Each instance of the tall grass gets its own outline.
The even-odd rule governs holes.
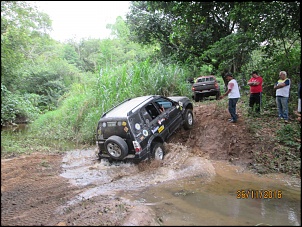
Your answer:
[[[1,134],[2,139],[6,139],[13,140],[16,147],[33,147],[35,143],[39,147],[48,141],[52,141],[54,147],[56,142],[60,143],[66,141],[71,142],[76,145],[91,144],[95,144],[95,134],[97,123],[102,114],[125,99],[145,95],[156,94],[168,96],[179,95],[190,96],[191,92],[186,80],[189,76],[188,70],[183,69],[176,65],[164,65],[160,63],[151,63],[147,60],[130,66],[125,64],[114,68],[107,69],[102,69],[100,74],[93,74],[89,73],[83,74],[80,83],[75,83],[61,101],[58,109],[42,115],[30,125],[29,129],[22,136],[22,141],[19,136],[15,138],[11,135]],[[2,142],[2,151],[11,151],[10,146]]]

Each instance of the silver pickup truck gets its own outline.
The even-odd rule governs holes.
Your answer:
[[[192,90],[193,94],[192,93],[192,98],[197,102],[201,100],[205,97],[214,96],[216,97],[216,100],[218,100],[220,96],[220,88],[215,76],[211,75],[207,76],[202,76],[197,78],[195,82],[192,86]]]

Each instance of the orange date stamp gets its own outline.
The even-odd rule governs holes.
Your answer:
[[[281,199],[282,197],[282,190],[269,190],[259,189],[261,190],[247,189],[248,190],[240,189],[242,190],[237,190],[237,199]]]

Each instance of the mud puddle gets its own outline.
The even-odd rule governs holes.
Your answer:
[[[205,178],[209,178],[215,175],[214,167],[212,165],[208,160],[198,157],[197,158],[189,157],[189,153],[187,148],[183,146],[181,154],[175,149],[166,154],[164,163],[160,163],[155,161],[149,164],[147,163],[142,163],[138,165],[131,163],[126,163],[116,162],[110,163],[105,160],[98,161],[96,158],[94,150],[77,150],[69,152],[64,156],[62,166],[63,172],[60,176],[70,179],[70,183],[80,186],[87,187],[87,190],[80,194],[78,199],[87,199],[95,196],[107,194],[113,194],[119,191],[129,191],[142,189],[151,185],[155,185],[164,182],[194,175],[204,176]],[[76,199],[70,203],[76,202]]]
[[[169,144],[168,152],[163,163],[156,163],[135,165],[131,163],[116,163],[110,164],[104,160],[100,161],[96,159],[95,150],[78,150],[69,152],[64,156],[62,165],[63,171],[61,176],[69,179],[71,183],[80,186],[84,189],[78,196],[69,201],[67,205],[72,205],[86,199],[101,195],[107,195],[111,197],[118,197],[123,199],[134,206],[146,206],[154,212],[157,225],[281,225],[301,225],[301,182],[297,179],[291,178],[281,175],[268,175],[264,177],[251,173],[240,167],[231,165],[223,161],[211,161],[201,157],[191,156],[189,148],[178,144]],[[260,193],[266,190],[271,198],[260,198]],[[248,191],[253,191],[253,195],[246,196]]]
[[[185,226],[203,225],[208,226],[223,226],[228,225],[232,226],[243,225],[256,226],[260,225],[273,226],[301,226],[301,182],[297,179],[281,175],[276,175],[260,176],[247,172],[241,168],[229,165],[225,162],[212,162],[215,168],[216,174],[210,182],[198,177],[192,177],[164,183],[160,185],[147,188],[146,190],[134,193],[129,193],[125,192],[121,195],[146,205],[154,210],[159,220],[161,220],[161,225],[170,226],[180,225]],[[253,196],[251,193],[247,195],[248,190],[253,191]]]

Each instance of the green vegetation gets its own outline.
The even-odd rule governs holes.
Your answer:
[[[297,88],[301,78],[295,73],[300,70],[301,61],[300,2],[242,2],[167,2],[145,1],[131,2],[131,8],[126,21],[118,17],[115,24],[108,25],[114,38],[101,40],[95,39],[82,40],[78,42],[71,40],[63,44],[50,38],[48,33],[51,28],[51,20],[49,16],[40,12],[27,1],[1,1],[1,127],[26,121],[31,124],[24,133],[1,131],[1,156],[14,155],[36,151],[59,152],[78,147],[95,144],[95,130],[97,121],[103,113],[124,99],[146,94],[177,95],[185,95],[191,98],[191,86],[186,80],[204,74],[214,74],[220,82],[221,90],[226,82],[223,76],[228,71],[232,72],[239,83],[243,93],[248,92],[247,82],[253,70],[257,70],[264,80],[263,103],[263,110],[265,114],[273,112],[275,107],[274,92],[271,86],[276,82],[280,70],[286,70],[292,82],[289,109],[291,117],[297,106]],[[283,168],[282,164],[287,162],[296,170],[294,157],[300,160],[300,156],[288,156],[301,147],[295,139],[300,130],[292,127],[281,128],[275,139],[276,145],[284,147],[280,166],[278,170],[290,171],[290,168]],[[251,130],[263,127],[261,124],[252,126]],[[288,135],[286,142],[281,139]],[[278,157],[273,152],[271,157]]]
[[[253,116],[253,114],[249,114],[248,100],[248,96],[241,96],[241,107],[245,117],[245,122],[249,130],[257,141],[258,149],[254,154],[254,158],[257,164],[255,166],[258,171],[263,173],[272,172],[278,172],[289,173],[295,175],[300,176],[301,164],[300,150],[301,148],[301,125],[294,118],[294,114],[291,115],[293,120],[290,124],[286,124],[282,121],[276,120],[276,108],[272,108],[272,103],[264,100],[260,117]]]

